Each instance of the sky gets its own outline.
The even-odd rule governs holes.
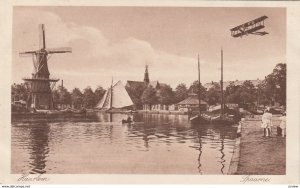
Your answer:
[[[120,79],[125,86],[127,80],[143,81],[145,65],[148,64],[150,80],[169,84],[174,88],[180,83],[185,83],[188,87],[193,81],[198,79],[197,64],[197,57],[199,53],[201,68],[201,82],[205,83],[220,80],[221,46],[224,52],[224,81],[263,79],[267,75],[271,73],[276,64],[286,62],[286,8],[236,8],[182,7],[80,7],[73,6],[45,7],[16,6],[13,11],[12,83],[23,83],[22,78],[31,76],[33,69],[32,57],[19,57],[19,52],[33,50],[38,50],[39,42],[38,24],[45,23],[46,35],[46,48],[67,47],[72,47],[72,53],[56,54],[49,57],[48,65],[50,72],[50,77],[64,80],[64,86],[71,91],[75,87],[83,89],[89,85],[93,90],[98,86],[109,87],[112,77],[115,83]],[[268,16],[264,28],[269,34],[264,36],[250,35],[239,38],[232,38],[228,29],[264,15]]]

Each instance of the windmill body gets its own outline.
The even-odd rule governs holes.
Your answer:
[[[30,94],[27,103],[31,108],[38,109],[50,110],[54,109],[54,104],[52,94],[52,90],[56,82],[60,79],[50,79],[50,73],[48,67],[48,56],[55,53],[64,53],[71,52],[71,48],[46,49],[45,32],[45,28],[43,24],[40,24],[39,27],[40,45],[40,49],[35,51],[28,51],[20,53],[21,56],[26,56],[28,55],[33,57],[34,71],[31,78],[25,78],[23,79],[28,87],[30,88]]]

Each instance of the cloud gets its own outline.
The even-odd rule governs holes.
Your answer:
[[[130,36],[125,38],[110,38],[102,32],[101,24],[94,27],[64,20],[64,18],[50,11],[39,11],[31,9],[18,8],[14,9],[13,28],[13,82],[22,82],[21,78],[30,76],[33,69],[31,58],[20,58],[18,54],[20,51],[33,50],[38,49],[39,45],[38,24],[43,23],[46,29],[46,44],[48,48],[63,47],[72,47],[72,54],[55,54],[50,57],[49,64],[49,69],[52,77],[56,77],[64,80],[65,86],[70,89],[76,87],[83,88],[88,85],[94,88],[98,85],[106,87],[110,84],[112,75],[115,80],[121,80],[125,82],[128,80],[143,80],[144,68],[147,63],[149,67],[150,80],[157,80],[169,84],[174,88],[180,83],[184,83],[189,86],[192,82],[198,78],[197,71],[197,57],[193,58],[156,49],[149,41],[142,40],[128,33],[123,36]],[[263,47],[259,51],[252,54],[250,49],[254,49],[258,45],[249,38],[241,40],[236,40],[229,38],[227,42],[231,44],[224,47],[225,55],[225,62],[224,66],[225,80],[246,79],[252,79],[261,78],[271,72],[273,66],[280,57],[275,59],[273,54],[277,51],[270,51],[268,47]],[[204,82],[216,81],[220,80],[220,58],[219,45],[222,37],[215,37],[212,43],[207,34],[201,38],[201,43],[199,51],[202,52],[201,63],[201,81]],[[195,53],[199,47],[194,47],[187,53]],[[173,45],[177,44],[175,37]],[[237,50],[238,46],[244,47]],[[263,42],[268,46],[269,42]]]
[[[29,76],[32,68],[30,63],[31,59],[24,60],[18,57],[18,52],[29,50],[38,49],[38,24],[43,23],[46,29],[46,45],[50,48],[71,46],[73,50],[72,54],[55,54],[50,58],[49,67],[52,76],[70,81],[71,88],[76,86],[83,87],[88,84],[93,86],[100,85],[109,85],[108,81],[112,76],[125,81],[130,79],[143,80],[144,65],[148,64],[150,71],[150,79],[164,81],[174,85],[186,81],[191,82],[197,78],[195,69],[197,60],[191,58],[179,56],[154,49],[149,42],[132,37],[122,39],[118,41],[114,41],[106,37],[99,28],[92,27],[64,21],[58,15],[51,12],[43,11],[34,11],[22,10],[14,12],[14,51],[13,76],[15,81],[17,76],[19,79],[21,74],[25,76]],[[189,74],[192,70],[195,74]]]

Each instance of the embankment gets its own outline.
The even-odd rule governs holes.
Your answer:
[[[271,137],[263,137],[263,130],[261,127],[261,116],[257,116],[253,118],[247,118],[242,122],[241,127],[241,137],[237,138],[233,156],[231,162],[228,174],[245,175],[282,175],[286,173],[286,141],[285,137],[277,136],[276,128],[280,123],[279,117],[273,117],[273,125],[272,130]]]

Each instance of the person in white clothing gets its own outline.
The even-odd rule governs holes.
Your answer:
[[[281,123],[280,121],[280,126],[282,133],[281,131],[281,136],[284,137],[286,136],[286,113],[284,112],[282,116],[280,117]]]
[[[262,126],[260,127],[264,128],[264,136],[269,137],[271,136],[271,132],[272,120],[272,114],[268,111],[270,110],[265,110],[263,115],[262,116]]]

